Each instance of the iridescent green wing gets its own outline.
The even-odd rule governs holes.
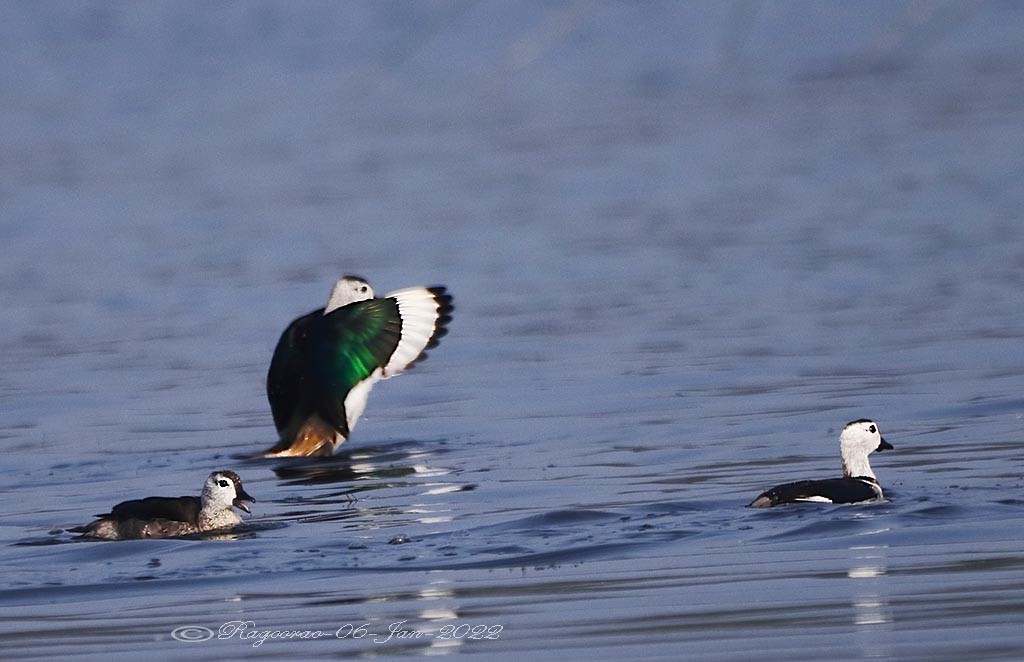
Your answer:
[[[350,390],[388,362],[401,339],[402,323],[397,301],[385,298],[360,301],[337,309],[310,324],[307,371],[315,386],[316,412],[330,424],[347,436],[348,430],[345,400]]]

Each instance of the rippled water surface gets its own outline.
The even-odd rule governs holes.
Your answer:
[[[1024,350],[1024,70],[1020,48],[1024,14],[1011,3],[809,4],[436,3],[416,4],[145,3],[138,5],[9,3],[0,10],[0,305],[0,444],[0,642],[4,659],[296,659],[467,654],[493,659],[786,659],[1015,660],[1024,658]],[[377,386],[356,432],[333,459],[250,460],[276,439],[263,384],[276,338],[291,319],[322,304],[335,277],[361,273],[380,291],[444,282],[457,298],[452,331],[417,370]],[[235,469],[258,501],[248,522],[233,535],[110,543],[77,542],[67,530],[128,497],[196,493],[211,469]],[[855,418],[874,417],[896,450],[871,457],[890,501],[873,505],[744,509],[762,489],[783,481],[837,474],[840,427]]]

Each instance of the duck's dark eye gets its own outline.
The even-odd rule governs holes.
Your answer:
[[[229,486],[229,482],[226,480],[222,479],[218,481],[218,485],[223,488],[225,488]]]
[[[870,427],[869,425],[869,432],[871,433],[875,433],[876,431],[876,427],[875,425],[871,425]]]
[[[360,289],[360,291],[365,293],[367,291],[367,287],[366,286],[362,286]]]

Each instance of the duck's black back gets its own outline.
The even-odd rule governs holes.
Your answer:
[[[109,514],[100,515],[97,517],[125,520],[131,519],[146,520],[163,519],[184,522],[197,523],[201,506],[201,498],[193,496],[184,496],[179,498],[161,497],[151,497],[123,502],[115,506]]]

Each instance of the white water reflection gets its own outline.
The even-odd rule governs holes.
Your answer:
[[[855,582],[851,602],[856,641],[863,658],[891,658],[891,647],[884,633],[892,622],[892,611],[889,604],[887,580],[887,561],[888,547],[884,545],[876,546],[856,546],[849,548],[852,555],[852,563],[847,572],[847,577]]]
[[[431,655],[441,655],[456,652],[464,643],[458,639],[443,639],[438,637],[442,627],[446,624],[451,624],[457,621],[459,617],[458,613],[452,608],[441,606],[434,606],[420,610],[419,616],[425,624],[419,628],[432,634],[429,645],[424,653]],[[450,580],[442,579],[436,579],[431,585],[419,591],[419,599],[431,601],[444,600],[454,600],[455,592],[450,586]]]

